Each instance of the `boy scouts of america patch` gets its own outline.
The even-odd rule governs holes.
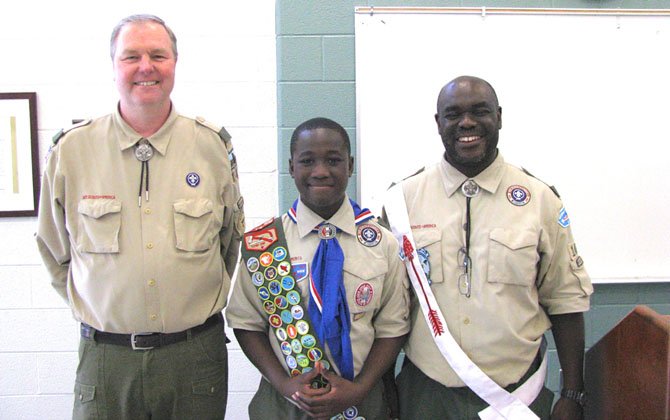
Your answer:
[[[559,225],[565,228],[567,228],[570,224],[570,220],[566,210],[563,206],[559,213],[558,221]]]
[[[522,186],[518,185],[513,185],[508,188],[507,193],[507,197],[510,202],[511,203],[517,206],[523,206],[527,204],[531,199],[531,195],[528,189]]]
[[[292,267],[292,271],[293,277],[294,277],[296,282],[299,282],[307,278],[309,273],[308,263],[304,262],[305,263],[294,263]]]
[[[357,238],[359,242],[365,246],[370,247],[376,246],[381,240],[382,235],[381,231],[377,226],[370,224],[363,224],[358,226],[357,233]]]
[[[368,305],[372,300],[374,294],[374,290],[372,285],[367,282],[363,282],[356,288],[355,293],[355,301],[356,305],[363,307]]]

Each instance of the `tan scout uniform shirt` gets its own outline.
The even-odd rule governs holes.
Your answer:
[[[376,338],[392,338],[409,333],[409,284],[404,267],[399,257],[397,242],[391,233],[372,221],[365,222],[379,227],[382,233],[381,243],[371,247],[359,243],[352,208],[347,197],[338,212],[328,221],[343,231],[337,233],[337,238],[344,254],[343,276],[351,320],[351,338],[354,368],[354,375],[358,375]],[[245,261],[241,261],[226,315],[228,324],[235,329],[267,332],[271,345],[278,359],[288,373],[279,345],[268,320],[268,316],[262,308],[261,300],[246,268]],[[282,220],[292,264],[307,263],[310,276],[312,259],[319,244],[318,235],[310,231],[324,221],[299,200],[296,212],[298,223],[293,223],[285,213]],[[355,296],[357,287],[366,281],[372,286],[372,299],[364,306],[358,305]],[[302,303],[307,311],[309,299],[309,278],[296,282],[302,297]],[[325,345],[328,360],[333,362],[329,350]]]
[[[231,275],[237,261],[243,224],[243,210],[236,177],[231,169],[232,147],[221,139],[214,130],[176,113],[174,108],[162,128],[148,139],[155,150],[149,164],[149,201],[142,195],[142,206],[138,206],[141,164],[135,157],[134,146],[141,136],[125,123],[118,112],[97,119],[87,125],[69,131],[51,151],[43,178],[36,239],[40,253],[52,279],[52,285],[63,298],[68,300],[76,319],[103,331],[120,333],[181,331],[200,324],[225,306]],[[200,181],[196,187],[189,186],[185,177],[190,174],[198,174]]]
[[[562,206],[560,199],[546,185],[505,162],[500,155],[487,169],[474,178],[480,189],[479,194],[471,199],[471,228],[470,245],[472,296],[468,298],[459,292],[458,279],[463,270],[458,265],[458,250],[465,246],[466,198],[460,188],[467,177],[448,164],[445,160],[402,182],[412,231],[418,249],[425,248],[429,253],[430,277],[433,292],[446,319],[449,331],[468,356],[488,375],[501,386],[517,382],[529,367],[539,348],[542,335],[551,326],[547,315],[588,311],[592,287],[581,258],[577,254],[570,227],[561,227],[558,221]],[[464,386],[437,348],[417,303],[412,310],[412,330],[405,351],[410,360],[428,376],[448,387]],[[530,200],[524,205],[514,205],[508,195],[510,186],[522,186],[530,193]]]

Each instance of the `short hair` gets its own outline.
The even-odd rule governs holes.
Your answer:
[[[133,23],[138,23],[151,22],[156,23],[164,27],[170,38],[173,53],[176,59],[178,54],[177,49],[177,41],[176,36],[174,33],[166,24],[162,19],[154,15],[148,14],[136,14],[124,18],[113,28],[110,41],[110,55],[112,60],[114,60],[116,49],[116,45],[119,34],[121,30],[125,25]]]
[[[351,155],[351,147],[349,135],[345,129],[338,123],[330,119],[323,117],[316,117],[302,123],[296,127],[292,134],[290,142],[290,155],[293,155],[295,148],[295,144],[301,132],[314,130],[319,128],[330,129],[339,133],[345,142],[346,149],[348,154]]]

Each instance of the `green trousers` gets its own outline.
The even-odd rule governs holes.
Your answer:
[[[129,347],[97,343],[93,340],[82,338],[79,347],[79,360],[74,391],[75,397],[73,416],[74,420],[93,419],[123,420],[128,419],[224,419],[227,400],[227,377],[228,373],[226,341],[223,322],[195,335],[188,334],[187,340],[151,350],[133,350]]]
[[[428,419],[455,420],[479,420],[478,412],[488,407],[488,404],[467,387],[448,388],[428,377],[407,358],[397,378],[401,420]],[[529,407],[541,419],[549,419],[554,396],[549,389],[543,387],[538,396]],[[527,373],[522,377],[520,381],[505,388],[509,392],[514,390],[536,371],[540,363],[536,360]]]

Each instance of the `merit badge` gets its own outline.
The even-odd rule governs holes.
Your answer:
[[[309,350],[308,355],[309,359],[313,361],[314,362],[318,361],[322,358],[323,354],[321,350],[317,348],[313,348]]]
[[[258,289],[258,294],[261,299],[265,300],[269,299],[270,295],[268,290],[267,288],[263,286]]]
[[[299,339],[293,339],[291,343],[291,347],[294,353],[301,353],[303,347]]]
[[[299,371],[296,367],[296,369],[292,369],[290,373],[290,374],[292,377],[299,376],[301,374],[300,369]]]
[[[281,285],[284,290],[290,291],[294,287],[295,283],[294,279],[290,276],[287,276],[282,278]]]
[[[286,297],[280,295],[280,296],[275,297],[274,302],[278,309],[286,309],[288,306],[288,302],[286,298]]]
[[[273,302],[269,301],[265,301],[263,304],[263,307],[266,313],[270,314],[270,315],[275,313],[276,309],[276,308]]]
[[[273,327],[278,328],[282,326],[282,320],[280,316],[276,314],[270,315],[269,322]]]
[[[318,227],[318,235],[320,239],[330,239],[334,237],[336,233],[336,229],[333,225],[326,223]]]
[[[293,291],[289,291],[286,295],[286,299],[293,305],[297,305],[300,301],[300,294],[295,290],[291,290]]]
[[[292,325],[294,324],[290,324],[288,325],[287,326],[286,331],[288,335],[291,339],[295,339],[297,336],[298,332],[296,326]]]
[[[277,247],[272,251],[274,259],[277,261],[282,261],[286,258],[287,252],[285,248],[283,247]]]
[[[303,354],[298,354],[296,357],[298,365],[304,368],[306,368],[309,364],[309,359]],[[303,373],[307,373],[304,371],[303,369]]]
[[[293,321],[293,317],[291,311],[287,309],[286,309],[281,312],[281,318],[283,322],[288,324],[289,323]]]
[[[322,363],[324,369],[329,370],[330,370],[331,366],[330,364],[327,360],[323,360]]]
[[[264,272],[264,277],[269,280],[272,280],[276,278],[277,276],[277,270],[275,267],[269,266],[271,267],[267,267]]]
[[[301,345],[308,349],[314,347],[316,344],[316,340],[314,336],[310,334],[306,334],[308,335],[304,335],[301,339]]]
[[[290,355],[286,357],[286,361],[287,365],[290,369],[294,369],[297,368],[297,363],[296,359],[292,356],[290,356]]]
[[[304,315],[304,309],[299,305],[293,305],[291,309],[291,313],[293,318],[297,320],[303,319]]]
[[[279,282],[275,280],[273,280],[268,284],[268,288],[271,294],[275,296],[277,296],[281,291],[281,286]]]
[[[430,264],[429,257],[430,255],[426,248],[421,248],[417,250],[420,263],[425,274],[429,285],[431,285],[432,281],[430,278]]]
[[[263,285],[264,281],[263,275],[259,272],[254,272],[251,277],[252,281],[252,282],[255,286],[259,286]]]
[[[250,257],[246,262],[247,268],[249,272],[255,272],[258,270],[259,266],[259,261],[258,259],[254,257]]]
[[[309,330],[309,325],[306,321],[302,320],[296,322],[296,326],[297,330],[301,335],[306,335]]]
[[[355,301],[358,306],[367,306],[372,300],[374,294],[374,290],[372,285],[368,282],[364,282],[359,285],[356,289],[355,294]]]
[[[186,175],[186,182],[189,186],[193,187],[197,187],[199,184],[201,179],[199,175],[195,172],[191,172]]]
[[[280,276],[287,276],[291,271],[291,265],[289,262],[285,261],[286,262],[280,262],[277,267],[277,270]]]
[[[479,194],[480,188],[477,183],[473,180],[472,179],[468,179],[462,184],[461,189],[463,193],[466,197],[470,197],[470,198],[475,196]]]
[[[244,241],[246,249],[250,251],[264,251],[270,247],[278,239],[276,229],[274,228],[270,228],[262,230],[250,232],[244,236]],[[273,254],[268,254],[271,256]],[[272,262],[271,262],[266,265],[268,265]]]
[[[284,341],[288,338],[287,335],[286,330],[283,328],[278,328],[275,333],[277,337],[280,341]]]
[[[292,351],[292,347],[291,346],[287,341],[283,341],[280,346],[281,350],[284,355],[290,355]]]
[[[354,420],[358,414],[358,410],[355,406],[351,406],[343,411],[343,414],[346,420]]]
[[[292,266],[292,270],[293,276],[297,282],[299,282],[307,278],[309,273],[308,264],[308,263],[304,262],[306,263],[294,263]]]
[[[370,247],[376,246],[381,240],[382,235],[381,231],[377,226],[370,224],[363,224],[358,227],[357,232],[357,238],[359,242],[365,246]]]
[[[507,197],[510,202],[511,203],[517,206],[521,206],[525,205],[530,201],[531,197],[529,190],[522,186],[518,185],[513,185],[508,188],[507,193]]]
[[[271,265],[273,261],[273,257],[271,253],[269,252],[264,252],[264,253],[260,255],[259,259],[260,263],[263,267],[267,267]]]
[[[565,228],[567,228],[570,224],[570,220],[568,215],[567,212],[564,207],[562,207],[559,213],[558,221],[559,225]]]

